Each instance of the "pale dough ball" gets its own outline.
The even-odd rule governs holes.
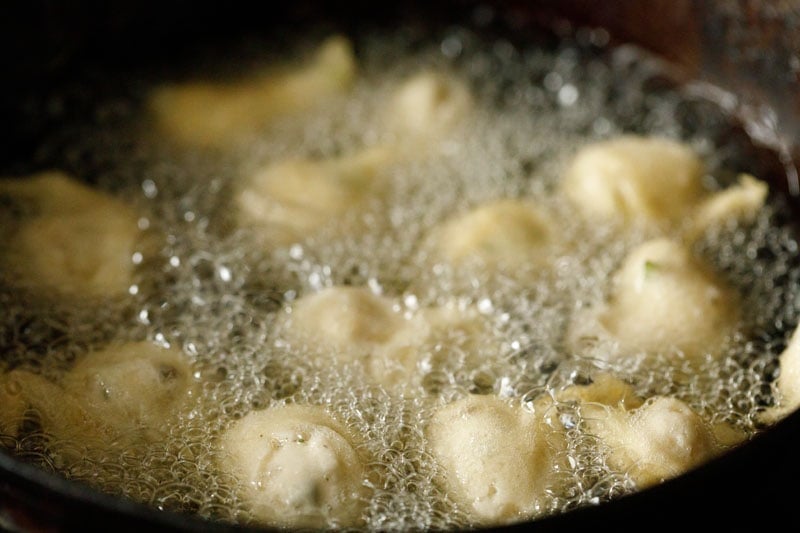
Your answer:
[[[351,229],[359,227],[359,216],[371,201],[380,201],[387,184],[380,173],[390,163],[391,153],[383,148],[372,148],[339,158],[316,161],[299,159],[283,161],[267,167],[249,176],[242,184],[235,198],[239,208],[239,221],[245,227],[256,227],[262,231],[266,240],[275,244],[284,245],[300,241],[323,228],[333,226],[345,233],[347,228]]]
[[[397,386],[407,384],[416,385],[420,383],[414,378],[423,378],[426,373],[437,371],[467,371],[476,368],[488,359],[500,353],[500,341],[492,332],[489,320],[473,306],[463,306],[450,302],[445,304],[420,309],[409,318],[406,327],[402,328],[391,340],[376,347],[369,361],[369,369],[374,379],[387,386]]]
[[[132,281],[133,264],[131,259],[136,239],[135,220],[121,218],[118,211],[97,209],[86,213],[56,217],[38,217],[25,223],[16,234],[14,250],[10,255],[21,258],[17,266],[24,277],[34,284],[69,293],[86,293],[97,296],[110,296],[124,293]]]
[[[0,376],[0,405],[2,405],[2,409],[0,409],[0,434],[16,436],[18,433],[18,429],[22,422],[24,414],[29,407],[29,403],[25,397],[23,385],[13,372],[19,373],[24,371],[15,371],[10,373]],[[23,375],[29,374],[25,371]]]
[[[746,221],[752,220],[764,206],[768,193],[768,185],[752,176],[747,174],[741,174],[737,184],[711,195],[702,202],[691,216],[691,223],[688,237],[694,239],[711,227],[721,224],[729,220]]]
[[[477,207],[445,222],[434,234],[435,246],[444,258],[452,263],[468,261],[478,261],[486,265],[509,267],[544,265],[550,256],[555,235],[553,223],[545,212],[530,201],[511,199],[500,199]]]
[[[220,468],[235,475],[239,482],[242,494],[249,504],[253,517],[270,525],[294,528],[338,528],[356,526],[362,522],[361,516],[366,500],[366,489],[364,483],[364,462],[357,452],[349,435],[321,406],[285,406],[250,413],[233,424],[220,438]]]
[[[55,170],[38,173],[30,176],[19,178],[0,179],[0,194],[7,194],[15,202],[20,203],[24,214],[34,216],[52,216],[73,215],[80,212],[93,210],[103,206],[120,207],[121,202],[100,191],[94,189],[62,171]]]
[[[405,380],[416,365],[416,347],[418,340],[427,330],[424,324],[407,318],[397,309],[391,299],[378,295],[363,287],[331,287],[298,299],[294,304],[285,324],[285,330],[289,338],[310,346],[341,363],[358,361],[376,382],[386,385],[394,385]]]
[[[144,429],[158,431],[166,430],[190,404],[199,391],[188,360],[179,350],[164,348],[150,342],[132,342],[113,345],[84,355],[63,378],[64,389],[79,401],[86,412],[103,423],[122,432]]]
[[[377,345],[387,343],[406,327],[408,321],[399,311],[394,309],[392,300],[374,293],[367,288],[340,286],[327,288],[303,297],[294,302],[287,324],[290,333],[297,337],[317,342],[341,352],[342,358],[353,358],[362,353],[368,352]]]
[[[738,294],[719,280],[706,268],[693,258],[686,248],[668,239],[655,239],[638,246],[626,258],[613,280],[613,288],[608,302],[595,318],[580,314],[571,328],[571,342],[574,347],[580,343],[579,338],[591,334],[616,342],[618,350],[614,351],[603,350],[600,356],[609,359],[629,356],[636,353],[659,353],[670,355],[673,349],[679,350],[684,358],[701,360],[707,354],[718,357],[726,340],[734,331],[739,322],[740,304]]]
[[[298,65],[275,70],[243,80],[229,83],[211,82],[195,82],[164,86],[150,94],[149,107],[160,130],[176,141],[190,146],[209,147],[222,147],[255,132],[275,118],[304,111],[331,101],[333,97],[343,94],[352,86],[357,68],[351,43],[343,36],[333,36],[324,41],[310,58]]]
[[[780,369],[776,384],[779,397],[777,406],[770,409],[763,413],[761,420],[769,424],[777,422],[800,407],[800,328],[796,328],[779,359]]]
[[[28,413],[33,413],[42,430],[56,440],[84,444],[95,451],[107,449],[111,442],[130,443],[131,436],[135,441],[154,439],[167,430],[199,390],[192,376],[188,363],[179,351],[163,348],[147,342],[121,344],[90,353],[82,358],[57,384],[29,371],[15,370],[0,376],[0,431],[17,436],[23,417]]]
[[[795,331],[788,345],[780,357],[780,373],[778,379],[778,387],[783,397],[782,400],[788,410],[792,411],[800,406],[800,333]]]
[[[458,79],[443,74],[430,71],[423,71],[408,78],[397,88],[388,105],[386,121],[399,142],[423,142],[442,136],[457,126],[474,106],[472,97],[466,85]]]
[[[93,296],[110,296],[124,293],[131,284],[134,267],[132,257],[141,233],[137,224],[138,217],[132,208],[116,198],[93,189],[60,172],[50,172],[29,177],[0,182],[0,194],[7,193],[26,210],[12,234],[8,249],[9,268],[18,278],[32,284],[67,293],[84,293]]]
[[[741,443],[747,436],[745,432],[725,422],[708,424],[684,403],[675,399],[659,396],[646,401],[636,394],[632,385],[606,372],[600,372],[592,377],[592,383],[585,385],[573,385],[557,393],[556,398],[560,401],[580,402],[580,411],[588,430],[601,438],[608,449],[608,461],[611,467],[629,474],[641,488],[677,475],[711,458],[725,449]]]
[[[632,385],[606,372],[601,372],[593,376],[591,384],[583,385],[573,385],[557,393],[557,399],[561,401],[575,401],[587,404],[595,404],[619,407],[626,409],[632,409],[641,406],[644,401],[636,394]]]
[[[414,313],[404,314],[394,300],[378,295],[363,287],[331,287],[297,299],[283,325],[287,338],[302,345],[307,345],[340,363],[360,362],[370,378],[375,382],[388,387],[395,387],[411,384],[420,366],[429,371],[437,369],[457,359],[460,366],[476,367],[487,353],[496,353],[498,349],[486,318],[475,309],[448,305],[421,309]]]
[[[0,376],[0,433],[17,437],[25,419],[32,415],[43,432],[55,439],[89,440],[93,438],[102,438],[108,434],[102,424],[96,421],[83,409],[81,405],[60,386],[37,374],[23,370],[13,370]]]
[[[586,420],[590,430],[603,440],[608,449],[608,462],[611,467],[630,475],[640,489],[678,476],[706,462],[723,451],[723,447],[718,443],[713,430],[704,420],[687,405],[679,400],[667,397],[654,397],[638,408],[630,411],[620,408],[608,408],[601,416],[596,409]]]
[[[520,521],[534,516],[544,502],[547,490],[553,488],[558,467],[557,455],[564,449],[563,431],[554,417],[551,421],[545,414],[533,413],[494,396],[470,396],[445,406],[435,413],[426,429],[426,437],[433,455],[441,469],[440,483],[470,514],[476,522],[494,524]]]
[[[703,163],[688,145],[668,139],[627,135],[614,139],[591,144],[579,150],[569,165],[562,183],[563,190],[570,200],[586,215],[604,218],[619,217],[629,222],[640,221],[661,226],[680,222],[685,213],[698,202],[704,193],[701,180],[705,170]]]

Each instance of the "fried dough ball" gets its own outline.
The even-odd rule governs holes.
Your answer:
[[[233,83],[207,82],[194,82],[164,86],[157,89],[150,95],[149,106],[158,128],[170,138],[188,146],[207,147],[223,147],[256,131],[275,118],[304,111],[324,103],[349,90],[354,80],[357,67],[351,43],[343,36],[334,36],[325,40],[307,61],[298,66],[276,69],[257,76]]]
[[[782,400],[786,407],[787,411],[792,411],[800,406],[800,334],[796,331],[792,336],[788,345],[782,353],[780,357],[780,373],[778,379],[778,387],[783,397]]]
[[[309,343],[327,356],[333,356],[339,363],[359,361],[374,380],[385,385],[393,385],[406,379],[416,366],[415,342],[421,329],[420,323],[408,319],[397,309],[391,299],[378,295],[363,287],[331,287],[298,299],[295,303],[285,325],[288,336],[296,341]]]
[[[701,180],[705,170],[702,160],[686,145],[669,139],[626,135],[621,137],[588,145],[576,154],[568,168],[562,184],[565,194],[583,213],[591,217],[609,218],[618,217],[628,222],[640,221],[659,226],[670,225],[680,221],[690,208],[695,205],[704,193]]]
[[[683,357],[698,361],[707,355],[718,356],[726,340],[733,332],[738,324],[740,309],[738,294],[719,280],[706,268],[695,260],[686,248],[669,239],[655,239],[638,246],[627,256],[613,281],[613,289],[608,301],[594,319],[583,315],[573,323],[570,334],[572,346],[578,349],[582,337],[593,336],[612,340],[617,343],[617,351],[602,350],[600,356],[610,360],[638,353],[656,353],[669,354],[671,348],[679,350]]]
[[[641,222],[660,229],[677,228],[686,230],[688,240],[694,240],[709,228],[731,219],[749,221],[764,206],[768,191],[767,184],[747,174],[740,175],[737,184],[712,194],[705,190],[701,180],[706,170],[704,164],[687,144],[663,138],[626,135],[617,138],[588,145],[575,155],[568,168],[562,184],[565,194],[585,215],[607,219],[617,218],[629,223]]]
[[[186,360],[179,351],[162,348],[147,341],[114,345],[85,355],[57,384],[37,374],[21,370],[14,370],[0,377],[0,432],[17,436],[28,412],[33,414],[41,430],[55,439],[87,444],[93,449],[102,450],[116,443],[126,443],[153,440],[168,429],[199,391]]]
[[[24,385],[21,384],[19,379],[12,373],[5,374],[0,377],[0,403],[3,407],[0,411],[0,434],[17,436],[18,428],[22,423],[25,412],[29,407],[29,403],[24,394]],[[29,373],[22,371],[15,371],[18,373],[22,372],[23,377]]]
[[[383,148],[373,148],[337,158],[317,161],[300,159],[283,161],[269,166],[249,176],[242,184],[236,196],[241,226],[258,228],[267,241],[279,245],[285,245],[300,241],[324,228],[334,224],[344,232],[359,226],[359,215],[371,201],[380,200],[388,183],[381,178],[381,172],[391,160],[391,153]]]
[[[391,298],[377,295],[362,287],[332,287],[298,299],[284,325],[287,336],[296,342],[308,343],[327,357],[333,357],[340,363],[358,361],[375,382],[388,387],[397,387],[412,383],[420,363],[432,370],[447,364],[446,358],[456,351],[459,367],[478,366],[484,352],[495,348],[487,320],[475,309],[446,305],[422,309],[410,316],[403,315]]]
[[[628,412],[623,409],[608,409],[603,416],[588,419],[590,429],[602,439],[609,449],[608,461],[611,466],[630,475],[640,489],[678,476],[706,462],[724,450],[717,441],[711,427],[685,403],[670,397],[655,397],[638,408]]]
[[[93,417],[120,432],[146,430],[153,433],[166,430],[192,402],[199,392],[198,385],[193,376],[189,362],[180,350],[161,347],[149,341],[116,344],[89,353],[80,359],[63,378],[63,384],[66,391],[80,402],[83,409]]]
[[[299,299],[294,303],[287,326],[299,336],[315,340],[342,352],[342,357],[351,357],[360,352],[368,351],[376,345],[388,342],[406,327],[408,321],[401,313],[393,308],[393,302],[388,298],[375,294],[367,288],[343,286],[327,288]]]
[[[753,219],[764,206],[768,193],[768,185],[752,176],[747,174],[741,174],[737,184],[714,194],[710,196],[701,203],[691,217],[691,225],[688,235],[689,239],[694,239],[713,226],[721,224],[728,220],[734,220],[747,222]]]
[[[780,368],[776,383],[779,398],[777,406],[771,408],[763,413],[761,420],[767,424],[775,423],[800,407],[800,328],[796,328],[784,350],[779,357]]]
[[[92,418],[80,404],[57,384],[48,380],[42,376],[25,370],[16,369],[0,376],[0,429],[0,433],[17,437],[27,420],[32,418],[40,429],[55,439],[88,439],[107,436],[104,426]]]
[[[469,90],[465,84],[457,79],[443,74],[430,71],[422,71],[408,78],[398,87],[388,105],[386,121],[399,142],[423,143],[442,136],[451,131],[470,111],[474,104]]]
[[[552,488],[558,468],[557,454],[564,448],[563,430],[556,419],[548,417],[546,413],[532,413],[519,406],[494,396],[469,396],[442,407],[432,418],[426,429],[426,437],[432,452],[441,469],[439,481],[476,522],[496,524],[520,521],[534,516],[544,502],[547,490]]]
[[[354,527],[362,522],[361,516],[366,500],[366,489],[364,483],[364,462],[357,452],[352,438],[322,407],[292,405],[252,412],[234,423],[220,438],[220,468],[237,476],[242,495],[250,503],[252,515],[258,520],[273,526],[296,528],[333,528]]]
[[[405,327],[388,342],[375,346],[368,361],[369,372],[374,380],[388,387],[419,386],[427,373],[439,371],[468,371],[476,368],[487,359],[499,353],[499,340],[492,335],[488,319],[475,308],[449,304],[420,309],[409,318]]]
[[[328,356],[333,356],[340,362],[360,361],[371,378],[385,385],[393,385],[406,380],[416,366],[416,342],[425,332],[424,324],[407,319],[400,311],[395,309],[391,299],[375,294],[365,287],[331,287],[301,298],[295,303],[287,325],[287,331],[291,338],[310,343]]]
[[[727,448],[743,441],[747,437],[743,432],[724,422],[711,425],[682,401],[664,396],[655,396],[646,401],[637,395],[631,385],[610,374],[603,372],[593,376],[592,384],[570,386],[556,395],[559,400],[579,401],[588,432],[599,436],[607,450],[608,465],[621,472],[627,473],[640,489],[680,475],[720,454]]]
[[[602,372],[593,376],[591,384],[584,385],[573,385],[558,393],[557,399],[561,401],[575,401],[583,403],[591,403],[619,407],[626,409],[631,409],[641,406],[644,401],[636,394],[632,385],[606,372]]]
[[[513,199],[501,199],[484,204],[447,221],[435,231],[434,238],[437,248],[447,261],[456,264],[466,261],[478,261],[482,264],[497,267],[515,267],[545,264],[549,257],[555,237],[553,223],[543,210],[529,201]]]
[[[61,172],[46,172],[29,177],[0,181],[0,194],[7,194],[22,207],[22,216],[11,235],[7,257],[8,267],[16,278],[36,286],[69,294],[87,294],[98,297],[123,294],[131,284],[134,267],[132,257],[141,233],[137,224],[138,218],[133,209],[120,200],[90,187]]]

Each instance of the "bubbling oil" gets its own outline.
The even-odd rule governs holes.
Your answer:
[[[606,298],[609,279],[629,249],[650,237],[649,231],[581,222],[557,190],[565,164],[581,145],[627,132],[667,136],[687,142],[708,163],[707,187],[728,186],[739,171],[759,172],[741,165],[735,143],[729,143],[730,119],[708,102],[690,97],[660,82],[664,74],[648,56],[630,48],[606,49],[602,33],[585,32],[549,48],[519,46],[507,40],[483,37],[466,27],[454,27],[422,42],[407,32],[359,35],[359,76],[352,91],[324,109],[275,123],[225,153],[178,149],[151,137],[134,99],[121,120],[103,120],[111,113],[101,104],[93,124],[71,125],[42,153],[105,190],[133,202],[142,214],[138,225],[154,236],[159,246],[135,253],[136,277],[126,297],[97,304],[21,289],[5,275],[0,284],[3,319],[0,329],[4,367],[31,369],[57,381],[85,352],[113,341],[146,339],[184,352],[203,391],[190,411],[159,440],[134,446],[95,442],[59,441],[38,427],[35,412],[17,438],[3,435],[1,443],[22,460],[105,491],[157,507],[229,523],[248,523],[253,519],[232,475],[217,467],[215,441],[230,423],[252,411],[286,403],[324,405],[362,441],[371,496],[364,513],[365,530],[457,529],[471,525],[466,513],[432,480],[436,467],[424,440],[423,429],[438,406],[469,393],[521,398],[527,402],[591,378],[598,370],[610,371],[630,381],[642,396],[667,395],[679,398],[713,422],[729,422],[750,436],[759,431],[757,414],[774,402],[772,387],[778,356],[798,318],[796,243],[791,227],[781,223],[784,206],[767,205],[752,224],[726,227],[708,233],[695,250],[742,292],[745,324],[727,356],[695,367],[667,362],[655,365],[600,363],[565,348],[564,331],[576,311]],[[466,82],[476,101],[468,120],[428,155],[390,167],[390,204],[369,206],[359,216],[368,221],[358,233],[341,235],[334,226],[288,246],[263,246],[252,229],[237,227],[232,194],[242,176],[266,164],[290,157],[330,157],[386,142],[378,117],[402,80],[424,68],[449,72]],[[276,325],[293,301],[323,288],[342,285],[365,286],[395,300],[397,309],[411,316],[426,307],[451,302],[476,307],[487,320],[497,350],[481,355],[480,365],[466,369],[460,348],[437,344],[423,349],[444,355],[436,368],[420,367],[402,394],[369,382],[357,364],[331,365],[332,357],[284,339]],[[511,274],[468,267],[456,269],[431,261],[424,238],[448,216],[487,201],[504,197],[528,198],[550,207],[559,221],[560,238],[571,245],[554,259],[555,270],[545,275],[532,268]],[[567,435],[562,490],[549,495],[543,515],[606,502],[636,489],[631,479],[607,466],[597,440],[587,432],[575,404],[557,404]]]

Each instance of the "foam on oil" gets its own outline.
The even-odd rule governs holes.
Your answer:
[[[54,443],[36,427],[35,416],[18,439],[3,436],[2,443],[21,458],[72,479],[158,507],[229,522],[250,521],[246,503],[237,496],[235,480],[216,466],[214,442],[231,420],[280,402],[324,404],[362,440],[363,451],[374,459],[367,468],[372,494],[364,519],[368,530],[456,529],[468,525],[465,515],[431,479],[435,466],[424,444],[423,429],[436,406],[467,393],[495,394],[531,400],[568,385],[585,382],[601,365],[564,348],[563,333],[573,313],[606,297],[610,277],[628,250],[651,235],[618,227],[589,225],[574,216],[556,188],[566,162],[583,144],[625,132],[663,135],[687,141],[708,162],[710,188],[728,185],[738,169],[735,148],[725,143],[728,119],[707,102],[688,99],[675,90],[651,82],[661,74],[638,50],[604,50],[601,34],[584,33],[553,48],[520,48],[505,39],[485,40],[465,28],[454,28],[421,44],[404,33],[360,36],[359,79],[352,93],[326,109],[275,124],[226,154],[175,151],[148,137],[135,115],[121,127],[100,123],[73,131],[82,133],[58,149],[66,165],[92,176],[97,186],[134,202],[143,214],[139,225],[157,237],[158,246],[134,258],[138,269],[127,299],[98,306],[15,290],[13,280],[3,279],[0,286],[2,366],[29,368],[56,379],[89,349],[113,340],[146,339],[183,350],[203,388],[201,398],[187,416],[156,443],[133,448],[80,442]],[[236,227],[232,194],[242,175],[286,157],[323,157],[349,153],[387,141],[377,117],[401,80],[425,67],[451,72],[467,84],[477,103],[468,120],[425,157],[390,167],[389,207],[378,203],[359,215],[369,221],[358,234],[340,235],[333,226],[289,247],[257,246],[257,234]],[[789,227],[775,225],[781,206],[768,206],[753,225],[723,229],[708,236],[696,250],[743,293],[746,325],[728,357],[696,367],[604,365],[634,383],[638,393],[675,395],[713,421],[729,421],[749,434],[758,431],[756,414],[774,400],[771,388],[778,356],[797,319],[799,270],[793,259],[798,246]],[[450,302],[476,306],[489,322],[497,348],[474,367],[463,366],[466,355],[449,346],[431,345],[424,349],[444,353],[435,369],[421,365],[403,394],[371,384],[357,365],[331,366],[331,357],[284,340],[274,325],[293,300],[325,287],[344,284],[368,287],[396,300],[398,308],[411,315],[423,307]],[[479,268],[454,269],[432,260],[425,236],[449,216],[489,200],[506,197],[528,197],[552,208],[567,248],[553,258],[553,271],[490,272]],[[561,512],[611,499],[635,489],[629,478],[607,467],[595,438],[586,433],[574,404],[559,405],[569,442],[563,492],[553,494],[543,512]]]

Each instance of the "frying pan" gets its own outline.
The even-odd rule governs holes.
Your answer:
[[[476,12],[493,14],[496,30],[523,41],[543,32],[556,37],[583,27],[606,28],[612,44],[635,43],[668,59],[676,79],[693,82],[739,119],[739,129],[750,141],[750,147],[772,189],[785,196],[799,222],[797,162],[800,158],[800,1],[622,0],[613,1],[563,0],[488,2],[450,1],[419,5],[400,3],[382,6],[358,2],[300,2],[263,6],[234,2],[151,1],[67,2],[41,0],[37,2],[10,2],[0,8],[0,70],[5,76],[0,88],[0,172],[7,175],[31,172],[39,141],[60,121],[74,119],[89,110],[96,95],[129,91],[127,73],[134,69],[159,70],[191,57],[201,45],[206,49],[242,34],[282,31],[313,19],[348,32],[366,24],[390,26],[410,21],[425,29],[464,20]],[[568,531],[600,527],[634,531],[692,526],[743,529],[749,527],[790,527],[799,508],[795,495],[800,473],[800,413],[794,413],[738,448],[674,480],[602,505],[577,509],[561,515],[503,528],[507,530]],[[0,450],[0,527],[15,531],[81,531],[95,529],[114,531],[252,531],[249,527],[224,525],[155,509],[101,493],[28,465]],[[49,97],[56,93],[68,95],[59,113],[42,113]],[[72,95],[68,88],[77,81],[93,89]]]

